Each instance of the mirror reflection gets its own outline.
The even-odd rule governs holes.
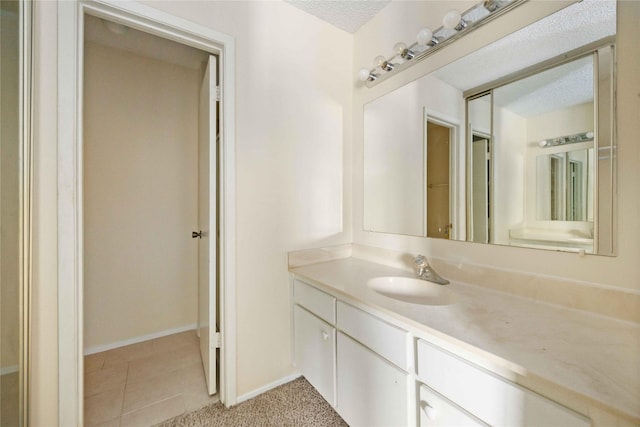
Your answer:
[[[1,0],[0,5],[0,91],[0,192],[1,196],[0,211],[0,393],[1,400],[0,415],[0,426],[14,426],[27,425],[25,415],[26,377],[25,356],[27,352],[24,321],[29,314],[24,295],[24,286],[26,279],[24,275],[24,254],[28,252],[27,233],[24,223],[27,196],[25,191],[28,160],[26,154],[28,113],[29,109],[28,89],[29,58],[26,41],[30,39],[28,26],[29,4],[25,2]]]
[[[538,155],[536,161],[536,174],[537,182],[536,205],[536,220],[571,221],[593,221],[593,148],[543,155]]]
[[[613,156],[601,154],[613,148],[613,113],[608,102],[613,91],[613,47],[615,31],[615,1],[583,0],[365,105],[364,112],[364,229],[372,231],[559,250],[583,251],[611,255],[614,249],[611,218],[613,183],[607,176],[614,167]],[[552,44],[544,43],[550,37],[556,41]]]
[[[0,213],[1,237],[0,241],[1,323],[1,340],[0,351],[1,373],[0,380],[2,401],[0,424],[5,425],[18,425],[19,421],[19,324],[19,211],[19,61],[19,11],[17,2],[1,1],[0,5],[1,53],[0,69],[2,77],[1,84],[2,93],[0,115],[0,153],[1,157],[0,170],[0,186],[1,198]]]
[[[469,206],[469,231],[468,240],[473,242],[490,243],[490,221],[493,215],[490,202],[491,180],[491,174],[492,168],[490,151],[492,146],[491,127],[491,121],[492,97],[491,93],[486,93],[468,100],[467,113],[470,135],[470,171],[469,175],[471,199]]]
[[[594,53],[497,87],[469,100],[468,121],[471,136],[470,159],[471,202],[470,207],[470,239],[477,242],[526,245],[541,247],[562,247],[569,246],[588,251],[593,250],[594,170],[593,154],[589,155],[588,148],[593,152],[594,136]],[[557,221],[551,225],[545,221]],[[487,126],[492,128],[487,134]]]

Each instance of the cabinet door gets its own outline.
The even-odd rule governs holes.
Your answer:
[[[402,371],[342,333],[338,333],[337,348],[337,411],[351,427],[367,426],[407,426],[408,403],[407,398],[407,375]]]
[[[336,332],[334,328],[297,305],[294,305],[294,330],[296,366],[302,374],[331,405],[335,405],[334,381],[335,375],[335,348]]]

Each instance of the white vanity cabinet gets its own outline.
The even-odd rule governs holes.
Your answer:
[[[294,287],[294,299],[296,303],[293,308],[294,324],[294,346],[296,367],[304,376],[329,403],[335,406],[335,366],[336,330],[333,324],[335,316],[335,298],[301,282],[295,280]]]
[[[355,306],[296,279],[294,283],[294,332],[296,365],[304,376],[337,411],[350,426],[417,426],[421,427],[466,426],[542,426],[587,427],[592,425],[591,420],[532,391],[524,388],[431,343],[432,337],[426,332],[407,332],[400,320],[396,323],[376,315],[374,310],[366,310],[366,306]]]

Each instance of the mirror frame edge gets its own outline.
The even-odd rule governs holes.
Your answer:
[[[19,193],[20,248],[19,253],[19,313],[20,319],[19,372],[19,406],[21,426],[29,426],[29,414],[31,351],[31,313],[32,291],[32,230],[33,226],[32,215],[33,175],[33,113],[34,109],[33,96],[34,79],[33,66],[34,61],[33,14],[33,3],[29,1],[20,1],[19,18],[19,80],[19,115],[19,150],[20,154]]]
[[[617,160],[617,69],[616,38],[594,50],[596,60],[594,65],[597,69],[597,77],[594,81],[595,104],[597,109],[595,113],[596,131],[596,140],[594,145],[597,161],[594,162],[597,185],[594,201],[594,255],[617,256]],[[605,150],[610,160],[608,175],[609,183],[606,187],[607,192],[601,191],[600,152]],[[610,220],[605,225],[599,220],[602,213],[609,216]],[[604,104],[607,105],[606,114],[602,114]],[[606,245],[602,244],[608,234]],[[607,70],[604,75],[601,70]],[[603,230],[605,237],[601,236]],[[603,227],[608,227],[604,231]]]

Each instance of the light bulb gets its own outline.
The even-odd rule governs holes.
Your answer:
[[[547,144],[547,140],[543,140],[538,142],[539,147],[544,148]]]
[[[407,50],[407,46],[403,42],[399,42],[395,44],[393,49],[397,54],[402,56],[405,52]]]
[[[408,48],[405,43],[401,42],[399,42],[394,45],[394,51],[405,60],[410,60],[414,58],[415,57],[415,53],[409,49]]]
[[[451,10],[444,15],[443,20],[442,22],[444,27],[448,29],[455,29],[461,22],[462,16],[461,18],[461,13],[456,10]]]
[[[374,60],[374,67],[379,67],[384,71],[390,71],[394,69],[395,65],[386,60],[384,56],[380,55],[381,56],[377,56]]]
[[[494,12],[501,7],[503,2],[500,0],[484,0],[483,3],[484,8],[488,11],[492,13]]]
[[[418,32],[417,37],[417,43],[423,46],[427,44],[432,41],[433,37],[433,32],[428,28],[423,28]]]
[[[587,138],[594,138],[594,132],[587,132],[586,135]]]
[[[359,80],[364,82],[368,80],[369,79],[371,74],[370,70],[366,68],[363,68],[359,70],[358,74],[358,78]]]

